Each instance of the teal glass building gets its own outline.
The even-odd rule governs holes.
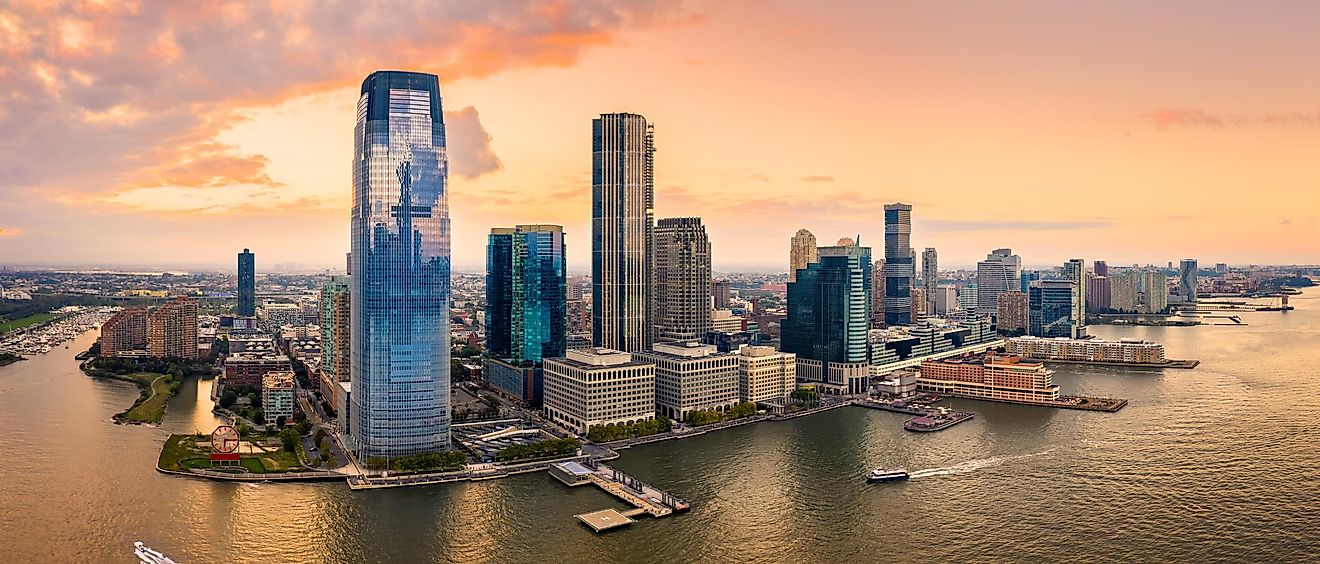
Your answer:
[[[788,311],[781,327],[781,351],[797,353],[799,358],[831,363],[868,362],[868,334],[871,309],[871,248],[855,246],[820,247],[818,261],[798,270],[796,280],[787,285]]]
[[[1041,280],[1030,283],[1028,295],[1029,309],[1029,334],[1038,337],[1066,337],[1071,338],[1075,336],[1077,323],[1074,317],[1076,290],[1074,283],[1067,280]]]
[[[487,306],[486,313],[487,347],[489,356],[515,362],[539,362],[548,357],[563,357],[567,348],[567,280],[563,228],[556,225],[521,225],[514,228],[494,228],[489,235],[487,253]]]

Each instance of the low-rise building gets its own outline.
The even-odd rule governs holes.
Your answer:
[[[263,377],[270,372],[292,371],[292,367],[288,358],[280,354],[260,352],[245,352],[230,354],[224,361],[223,383],[228,387],[248,387],[256,389],[260,389],[263,384]]]
[[[892,372],[888,378],[878,381],[875,386],[876,390],[880,395],[888,397],[901,398],[913,395],[917,392],[920,372],[916,370],[905,369]]]
[[[1007,338],[1005,345],[1006,352],[1029,358],[1052,360],[1144,364],[1163,364],[1165,360],[1164,345],[1137,339],[1122,339],[1115,341],[1099,339],[1040,338],[1034,337]]]
[[[650,351],[635,353],[636,359],[655,364],[655,388],[656,408],[657,414],[681,421],[691,412],[701,410],[713,410],[724,411],[738,403],[739,396],[738,357],[732,353],[720,353],[715,346],[689,342],[675,343],[656,343]]]
[[[922,362],[918,382],[918,390],[949,396],[1001,401],[1046,403],[1059,400],[1059,387],[1052,382],[1053,371],[1049,370],[1041,362],[1024,360],[1019,356],[986,354],[943,360],[929,360]]]
[[[773,404],[784,404],[795,388],[797,359],[795,354],[782,352],[767,346],[744,346],[737,352],[739,401]]]
[[[538,405],[542,402],[544,380],[543,369],[536,363],[529,361],[515,363],[501,359],[486,359],[482,377],[485,382],[499,393],[524,405]]]
[[[593,425],[633,424],[655,418],[655,364],[634,360],[630,353],[602,348],[567,350],[565,357],[544,359],[544,389],[543,402],[545,415],[556,423],[585,434]]]
[[[294,414],[295,394],[295,386],[294,373],[287,371],[277,371],[264,374],[262,378],[262,408],[265,419],[269,422],[277,422],[279,417],[284,417],[286,422],[291,421]]]

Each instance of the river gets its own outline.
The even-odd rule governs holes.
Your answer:
[[[1147,370],[1059,365],[1055,377],[1065,393],[1125,397],[1132,402],[1116,415],[967,401],[950,402],[977,418],[940,433],[903,432],[901,415],[850,407],[787,422],[768,422],[627,450],[615,465],[693,502],[693,511],[597,536],[576,521],[573,514],[622,504],[593,488],[566,488],[543,473],[478,483],[355,493],[340,483],[236,485],[164,476],[152,469],[160,446],[170,432],[210,431],[218,421],[209,413],[209,382],[189,382],[170,404],[162,428],[114,425],[110,419],[138,396],[132,384],[94,380],[82,375],[72,355],[92,344],[94,333],[82,335],[67,348],[0,369],[0,504],[0,542],[8,562],[132,562],[132,542],[139,539],[183,562],[455,561],[463,562],[884,561],[1293,561],[1312,560],[1320,549],[1320,378],[1320,288],[1293,299],[1295,312],[1242,314],[1249,326],[1093,327],[1093,333],[1109,338],[1138,337],[1165,343],[1169,357],[1202,359],[1197,370]],[[862,474],[875,466],[903,466],[917,475],[906,483],[867,485]]]

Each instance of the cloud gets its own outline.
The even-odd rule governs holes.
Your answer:
[[[763,174],[759,173],[754,173],[749,175],[749,179],[761,182],[768,182],[770,181],[769,177]]]
[[[275,186],[262,155],[240,154],[215,139],[242,118],[245,110],[272,106],[306,95],[354,86],[373,69],[400,68],[437,73],[443,85],[459,79],[483,77],[513,69],[572,66],[587,49],[612,43],[617,35],[634,29],[689,22],[698,16],[687,5],[656,1],[612,4],[590,0],[381,2],[366,9],[354,3],[253,2],[222,0],[196,4],[164,3],[142,8],[131,2],[19,2],[0,10],[0,146],[0,197],[29,186],[56,186],[85,200],[143,187]],[[475,159],[471,162],[453,162],[456,175],[471,177],[500,168],[475,110],[463,109],[456,120],[454,153]]]
[[[1292,220],[1290,219],[1285,219],[1278,222],[1279,225],[1290,225],[1292,224]]]
[[[804,176],[801,180],[807,182],[832,182],[836,179],[832,176],[816,175],[812,175],[808,176]]]
[[[1109,227],[1114,225],[1114,221],[1104,220],[1076,221],[995,221],[973,220],[942,220],[936,219],[917,222],[922,229],[933,232],[968,232],[991,231],[1051,231],[1096,229]]]
[[[0,238],[16,237],[22,234],[22,230],[18,228],[14,227],[6,227],[0,226]]]
[[[1159,130],[1165,131],[1175,128],[1207,128],[1218,129],[1226,126],[1239,127],[1289,127],[1310,128],[1320,126],[1320,114],[1311,114],[1300,112],[1268,113],[1259,115],[1236,115],[1218,114],[1196,109],[1170,108],[1161,108],[1140,114],[1139,119]]]
[[[491,148],[491,137],[481,124],[479,114],[475,108],[468,106],[461,110],[444,112],[447,149],[452,172],[461,177],[474,178],[484,174],[497,171],[502,168],[502,163]]]
[[[1165,130],[1175,127],[1223,127],[1223,120],[1219,117],[1201,110],[1172,108],[1160,108],[1153,111],[1141,114],[1141,119],[1158,129]]]

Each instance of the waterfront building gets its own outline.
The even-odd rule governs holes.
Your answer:
[[[292,364],[287,356],[273,352],[255,351],[253,352],[238,352],[232,353],[225,358],[223,372],[223,383],[228,387],[241,388],[245,387],[260,390],[263,383],[263,377],[270,372],[292,371]]]
[[[1138,271],[1129,269],[1116,272],[1109,280],[1109,287],[1110,293],[1109,308],[1115,311],[1125,313],[1134,313],[1139,311],[1141,302],[1139,277],[1143,274]]]
[[[438,79],[434,74],[380,70],[368,76],[361,85],[354,136],[353,183],[351,215],[352,265],[351,308],[351,416],[353,429],[347,440],[360,460],[375,456],[392,457],[445,450],[450,446],[450,229],[448,199],[446,138]]]
[[[320,293],[321,363],[318,378],[318,383],[323,396],[333,398],[337,395],[339,382],[349,382],[351,373],[351,276],[332,275],[322,286]],[[326,400],[333,406],[339,404],[334,401]]]
[[[652,333],[652,283],[654,184],[654,130],[642,115],[615,112],[593,119],[593,221],[592,276],[593,286],[592,329],[594,346],[630,352],[649,349]]]
[[[626,352],[608,349],[594,348],[582,350],[569,350],[563,358],[549,358],[544,360],[544,413],[548,419],[584,435],[592,426],[603,425],[633,424],[655,418],[655,365],[635,360]]]
[[[978,310],[979,300],[979,288],[977,283],[969,283],[958,290],[958,301],[959,309],[964,311],[980,313]]]
[[[1089,277],[1087,293],[1087,312],[1102,312],[1111,308],[1111,283],[1107,276],[1099,275]]]
[[[1060,393],[1059,388],[1052,380],[1053,373],[1040,362],[1024,360],[1020,356],[987,354],[944,360],[929,360],[922,362],[918,382],[918,389],[942,395],[975,399],[1032,403],[1045,403],[1058,401]]]
[[[1025,294],[1029,292],[1030,283],[1041,279],[1041,275],[1040,271],[1024,271],[1021,271],[1019,279],[1020,285],[1019,290]]]
[[[935,295],[938,284],[938,254],[936,249],[932,247],[926,247],[922,254],[922,286],[924,298],[921,302],[927,315],[932,315],[936,313]]]
[[[730,352],[720,353],[715,346],[691,342],[655,343],[652,351],[638,352],[633,355],[635,359],[655,365],[655,412],[660,415],[682,422],[692,411],[705,410],[725,411],[739,402],[739,366],[738,355]]]
[[[1027,294],[1013,290],[1000,293],[997,306],[996,325],[1000,331],[1008,332],[1027,331],[1029,323],[1029,302]]]
[[[1029,334],[1041,337],[1078,337],[1078,321],[1074,318],[1076,294],[1075,284],[1068,280],[1041,280],[1032,283],[1028,293],[1029,307]]]
[[[744,346],[737,352],[739,402],[755,402],[759,404],[785,404],[796,385],[796,355],[779,351],[767,346]]]
[[[147,343],[148,355],[153,357],[193,359],[199,357],[198,342],[198,307],[196,301],[188,297],[180,296],[163,303],[148,314],[148,338]]]
[[[659,219],[654,231],[653,284],[654,342],[681,341],[697,341],[711,328],[711,247],[705,229],[699,218],[693,217]]]
[[[884,379],[877,381],[874,388],[881,397],[899,398],[908,397],[917,393],[920,372],[917,370],[906,369],[893,372]]]
[[[808,265],[817,261],[817,242],[815,236],[809,231],[805,229],[799,229],[790,242],[790,254],[788,282],[795,282],[797,271],[804,268]]]
[[[1062,266],[1063,278],[1072,282],[1074,286],[1075,295],[1073,299],[1073,308],[1072,317],[1077,325],[1082,326],[1086,325],[1087,288],[1089,284],[1089,273],[1083,259],[1071,259]]]
[[[959,307],[956,287],[952,285],[940,285],[936,287],[933,299],[934,307],[934,315],[941,316],[945,316]],[[928,295],[928,300],[932,298]]]
[[[844,364],[866,364],[871,300],[870,247],[848,246],[823,247],[819,249],[819,260],[798,271],[797,281],[789,284],[787,294],[788,312],[781,326],[781,350],[797,354],[799,364],[798,378],[811,379],[849,393],[865,392],[865,369],[859,373],[855,366],[848,367]]]
[[[1050,360],[1142,364],[1163,364],[1165,360],[1165,350],[1162,344],[1136,339],[1122,339],[1115,341],[1094,338],[1086,339],[1052,338],[1046,339],[1029,336],[1006,339],[1005,352],[1023,357]]]
[[[287,371],[275,371],[266,373],[262,376],[261,399],[263,415],[267,423],[275,424],[282,416],[285,422],[291,422],[294,416],[295,396],[295,376],[293,372]]]
[[[529,361],[515,362],[510,360],[495,358],[486,358],[482,373],[484,381],[499,393],[524,405],[538,405],[542,402],[544,377],[542,365]]]
[[[544,358],[562,356],[567,348],[567,282],[564,235],[561,225],[520,225],[513,228],[493,228],[488,237],[486,287],[486,348],[490,357],[504,359],[516,364],[523,361],[538,362]]]
[[[926,318],[911,326],[873,330],[868,337],[870,346],[869,371],[871,376],[882,376],[899,369],[916,365],[926,358],[941,358],[974,352],[979,352],[998,346],[1001,342],[989,317],[968,313],[961,319],[957,320],[933,318]]]
[[[245,247],[242,252],[238,254],[237,263],[238,280],[237,303],[237,315],[244,317],[255,317],[255,256]]]
[[[974,308],[977,313],[983,315],[991,315],[997,312],[997,301],[1000,294],[1013,289],[1021,274],[1021,258],[1013,253],[1010,248],[999,248],[986,255],[986,259],[977,263],[976,290],[976,300]]]
[[[1140,299],[1139,310],[1144,313],[1160,313],[1168,310],[1168,284],[1167,277],[1163,272],[1153,269],[1141,271],[1137,284],[1137,288]]]
[[[116,313],[101,325],[99,338],[100,348],[99,355],[105,357],[145,355],[148,347],[148,322],[149,314],[147,308],[127,308]]]
[[[886,204],[884,208],[885,230],[885,325],[905,325],[911,323],[911,295],[912,281],[914,274],[913,251],[910,245],[912,205],[900,203]]]
[[[1197,289],[1199,270],[1197,259],[1182,259],[1179,265],[1179,292],[1181,299],[1184,303],[1195,303],[1197,299]]]
[[[731,297],[730,284],[728,280],[711,280],[711,290],[712,304],[714,309],[726,309],[730,306]]]

